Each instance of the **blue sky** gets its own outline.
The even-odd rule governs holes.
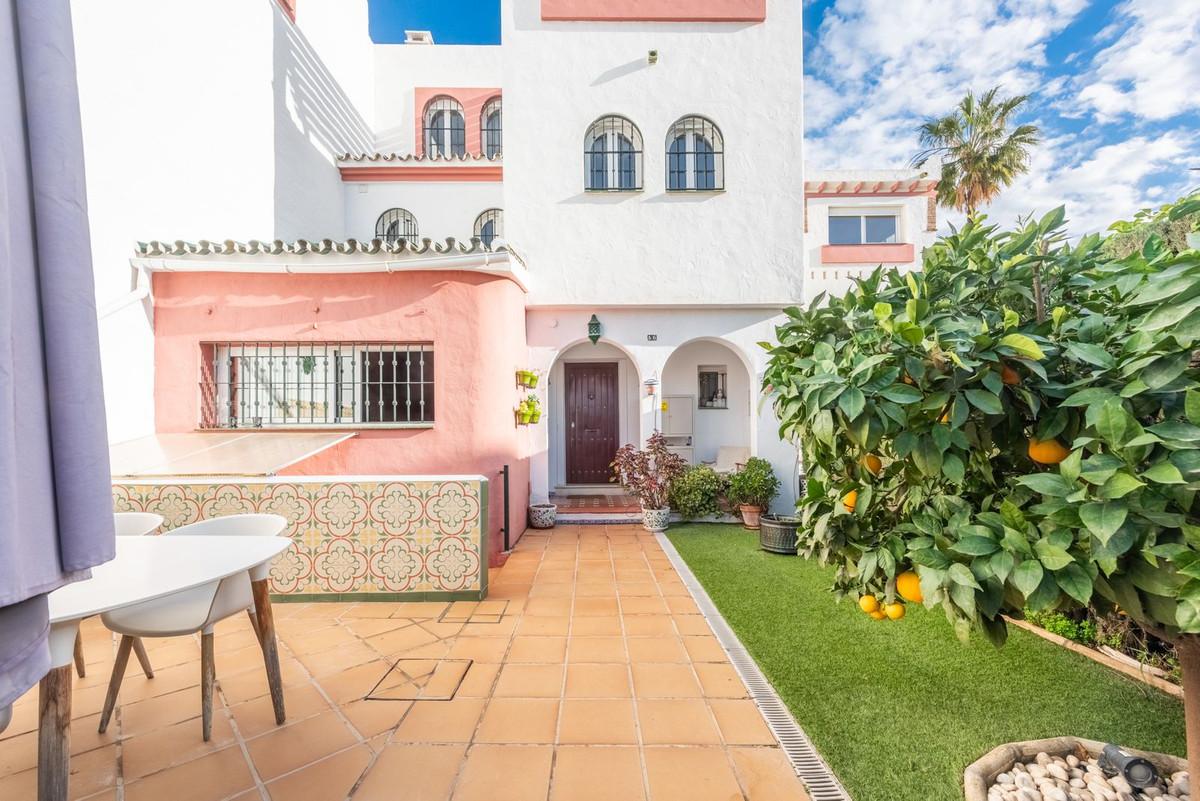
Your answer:
[[[1007,94],[1023,93],[1032,96],[1022,120],[1039,125],[1043,140],[1033,153],[1031,171],[1003,194],[988,211],[997,222],[1008,223],[1021,214],[1066,204],[1073,234],[1102,229],[1112,220],[1129,216],[1139,208],[1164,202],[1199,184],[1200,146],[1200,0],[805,0],[806,160],[810,168],[903,168],[916,149],[915,128],[923,118],[946,113],[969,88],[980,92],[999,84]],[[401,41],[404,28],[430,29],[440,43],[493,43],[499,40],[499,0],[371,0],[372,37],[377,41]]]

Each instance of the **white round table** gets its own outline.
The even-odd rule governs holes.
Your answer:
[[[54,591],[49,597],[51,668],[39,685],[39,746],[38,769],[39,801],[66,801],[70,758],[69,729],[71,715],[72,659],[80,621],[88,617],[207,584],[268,563],[293,544],[289,537],[259,537],[170,535],[143,537],[117,537],[115,559],[92,569],[92,577]],[[262,647],[277,723],[284,723],[282,687],[267,579],[252,582],[258,633]]]

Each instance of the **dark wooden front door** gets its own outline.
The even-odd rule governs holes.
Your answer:
[[[578,363],[565,365],[566,483],[571,484],[607,484],[612,473],[610,465],[618,447],[618,371],[616,363]]]

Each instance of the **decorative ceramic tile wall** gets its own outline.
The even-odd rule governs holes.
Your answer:
[[[440,597],[483,597],[486,590],[487,480],[431,480],[263,481],[250,478],[221,483],[129,483],[113,485],[114,510],[155,512],[165,518],[164,530],[223,515],[255,512],[280,514],[288,519],[294,546],[277,559],[271,570],[272,591],[280,594],[358,596],[375,594],[436,595]]]

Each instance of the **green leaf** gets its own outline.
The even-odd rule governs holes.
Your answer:
[[[1200,602],[1193,600],[1182,600],[1178,603],[1174,623],[1183,633],[1200,633]]]
[[[841,395],[838,401],[838,405],[848,420],[855,420],[862,412],[865,406],[865,398],[861,390],[852,386],[847,388]]]
[[[920,437],[912,454],[915,463],[923,475],[930,477],[940,474],[943,460],[942,453],[930,435]]]
[[[942,467],[942,473],[951,481],[956,484],[961,484],[964,478],[965,472],[964,464],[959,456],[953,453],[944,455]]]
[[[1017,353],[1028,358],[1041,361],[1044,357],[1044,353],[1034,340],[1024,334],[1012,333],[1004,336],[1000,339],[998,344],[1011,349]]]
[[[1200,425],[1200,391],[1193,389],[1189,389],[1185,395],[1185,413],[1189,422],[1195,425]]]
[[[993,573],[1000,582],[1004,582],[1012,572],[1015,560],[1011,553],[1004,551],[999,551],[993,555],[989,561],[989,565]]]
[[[1012,583],[1023,595],[1027,597],[1036,590],[1042,579],[1043,569],[1040,563],[1031,559],[1022,562],[1013,570]]]
[[[901,404],[909,404],[919,402],[923,397],[922,393],[914,387],[902,383],[895,384],[879,392],[880,395],[888,400]]]
[[[1093,585],[1091,579],[1079,564],[1072,562],[1056,574],[1055,578],[1059,586],[1063,591],[1081,604],[1086,604],[1090,601],[1093,590]]]
[[[1163,356],[1155,361],[1141,372],[1140,379],[1152,390],[1158,389],[1169,384],[1181,375],[1188,366],[1191,356],[1191,352],[1182,352]]]
[[[1053,497],[1065,497],[1073,491],[1075,485],[1066,481],[1061,475],[1053,473],[1039,473],[1018,477],[1017,482],[1032,489],[1036,492]]]
[[[1084,406],[1088,406],[1106,401],[1115,396],[1109,389],[1092,387],[1084,389],[1074,393],[1059,403],[1059,406],[1071,407]]]
[[[892,315],[892,309],[891,305],[885,302],[878,302],[874,304],[873,313],[877,321],[881,322],[890,319]]]
[[[1115,359],[1102,347],[1091,343],[1075,342],[1067,342],[1066,351],[1076,359],[1104,369],[1111,369],[1115,364]]]
[[[1128,509],[1125,503],[1111,501],[1106,503],[1087,503],[1078,508],[1079,516],[1084,525],[1103,543],[1107,544],[1112,535],[1123,525],[1128,515]]]
[[[974,556],[982,556],[991,554],[999,550],[999,545],[992,538],[976,535],[965,535],[951,546],[952,550],[965,555]]]
[[[1159,484],[1181,484],[1186,483],[1177,467],[1169,461],[1164,460],[1143,471],[1141,475],[1145,478]]]
[[[1119,400],[1112,399],[1099,406],[1095,427],[1100,436],[1112,444],[1120,444],[1124,436],[1130,417]]]
[[[982,590],[970,569],[965,565],[961,563],[953,563],[948,570],[948,576],[955,584],[966,587],[970,587],[977,590]]]
[[[1003,407],[999,399],[995,395],[988,391],[972,389],[965,391],[965,395],[972,405],[984,412],[986,414],[1003,414]]]
[[[1068,457],[1058,464],[1059,473],[1068,483],[1073,485],[1080,475],[1083,453],[1082,449],[1072,451]]]
[[[1034,543],[1034,549],[1042,565],[1051,570],[1058,570],[1073,562],[1071,555],[1063,548],[1053,544],[1047,539],[1044,538]]]

